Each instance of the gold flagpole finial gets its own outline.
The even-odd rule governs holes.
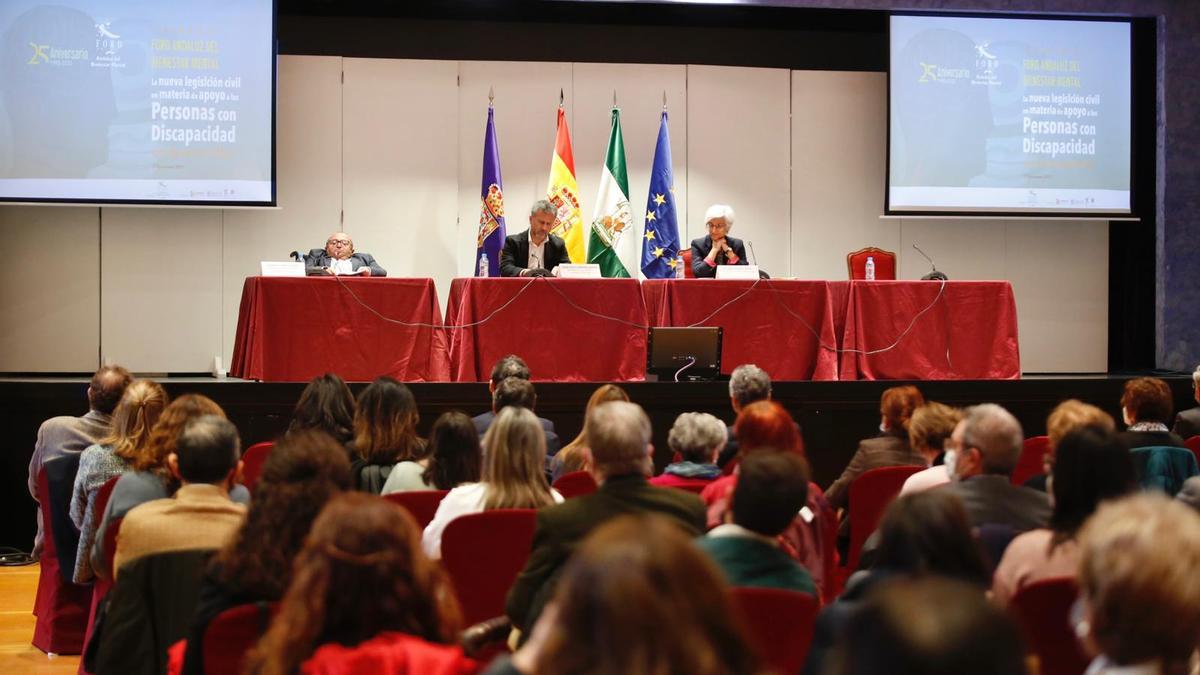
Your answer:
[[[489,106],[493,105],[494,97],[494,87],[490,86],[489,89],[488,100],[489,98]]]
[[[564,105],[564,99],[565,101],[564,95],[564,91],[561,87],[560,90],[560,107]]]
[[[617,93],[615,89],[614,88],[613,95],[613,108],[617,108]]]
[[[663,111],[666,112],[667,110],[667,94],[665,90],[663,90]]]

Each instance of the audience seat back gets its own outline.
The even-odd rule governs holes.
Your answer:
[[[1196,435],[1185,440],[1185,447],[1189,449],[1197,458],[1200,462],[1200,435]]]
[[[261,442],[248,447],[242,457],[243,466],[242,473],[243,483],[252,494],[262,472],[263,465],[274,446],[274,442]]]
[[[553,484],[553,488],[559,492],[566,499],[594,493],[598,488],[595,478],[588,471],[577,471],[562,475]]]
[[[906,479],[925,468],[918,466],[895,466],[878,468],[867,471],[855,478],[850,487],[849,495],[850,541],[847,558],[847,569],[851,571],[857,569],[862,548],[867,539],[877,528],[884,512],[889,504],[897,497]]]
[[[246,655],[257,643],[280,608],[278,603],[259,602],[232,607],[218,614],[210,623],[205,631],[202,646],[205,675],[218,675],[243,672],[243,663]]]
[[[391,493],[383,496],[387,500],[399,505],[404,508],[413,516],[420,528],[424,529],[432,520],[442,500],[448,492],[447,490],[421,490]]]
[[[32,643],[38,649],[49,654],[73,655],[82,653],[91,599],[91,587],[71,584],[75,559],[73,555],[66,564],[60,559],[51,511],[51,494],[47,467],[60,459],[54,459],[45,463],[37,476],[39,508],[43,519],[44,542],[39,564],[39,578],[34,610],[36,619]],[[74,462],[77,468],[78,462],[77,455]],[[63,568],[67,570],[64,579]]]
[[[1050,448],[1049,437],[1044,435],[1024,439],[1022,450],[1016,466],[1011,475],[1011,484],[1021,486],[1029,479],[1044,472],[1043,460]]]
[[[471,625],[504,615],[506,594],[529,557],[535,527],[536,511],[532,509],[499,509],[457,517],[447,525],[442,538],[442,562],[450,576],[462,608],[464,624]]]
[[[49,519],[44,521],[44,539],[50,539],[52,531],[58,557],[62,564],[58,567],[65,582],[72,583],[74,576],[74,563],[76,559],[79,542],[79,532],[70,516],[70,505],[73,495],[75,478],[78,471],[81,453],[70,453],[53,459],[42,464],[46,471],[48,494]]]
[[[112,585],[110,581],[97,576],[92,585],[91,602],[85,635],[84,644],[85,649],[92,637],[94,630],[97,612],[104,597]],[[97,493],[94,503],[94,522],[99,523],[110,499],[111,495],[120,476],[115,476],[104,484]],[[81,659],[78,671],[79,675],[85,675],[89,672]]]
[[[820,605],[816,597],[805,593],[771,588],[732,588],[732,596],[736,607],[740,611],[751,642],[750,647],[757,650],[769,670],[780,673],[801,673],[811,645],[816,619]]]
[[[1077,585],[1073,578],[1065,577],[1037,581],[1017,591],[1011,602],[1009,610],[1021,628],[1027,646],[1039,661],[1039,672],[1051,675],[1082,675],[1090,662],[1082,652],[1070,622],[1070,610],[1077,597]]]
[[[1149,446],[1131,449],[1136,474],[1141,488],[1159,490],[1173,497],[1178,493],[1187,479],[1200,474],[1200,467],[1195,456],[1189,449],[1167,446]]]

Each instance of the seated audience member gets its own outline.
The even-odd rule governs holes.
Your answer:
[[[1200,568],[1200,515],[1161,494],[1144,493],[1101,505],[1079,534],[1081,564],[1079,570],[1081,615],[1074,628],[1094,653],[1099,654],[1086,672],[1090,675],[1182,675],[1189,672],[1200,633],[1200,580],[1195,571]]]
[[[81,533],[73,577],[76,584],[90,582],[93,576],[90,551],[101,514],[95,514],[95,497],[107,481],[128,471],[137,458],[145,451],[153,428],[167,403],[167,396],[160,384],[150,380],[135,380],[127,388],[112,417],[112,428],[107,436],[83,451],[75,481],[70,508],[70,517]]]
[[[614,384],[605,384],[597,388],[589,398],[585,411],[585,423],[577,437],[555,454],[550,464],[552,481],[556,480],[565,474],[580,471],[590,471],[592,466],[590,454],[586,446],[586,440],[587,428],[586,424],[587,414],[599,404],[610,401],[629,401],[628,396],[624,390]]]
[[[992,588],[995,601],[1005,607],[1016,592],[1035,581],[1052,577],[1073,576],[1078,569],[1079,559],[1076,532],[1103,501],[1119,497],[1133,490],[1136,485],[1133,463],[1127,448],[1119,441],[1113,431],[1094,427],[1085,427],[1068,434],[1058,442],[1053,468],[1048,481],[1053,500],[1053,509],[1048,528],[1035,529],[1017,536],[1008,546],[995,572]]]
[[[830,648],[842,637],[849,619],[882,582],[891,579],[909,580],[929,576],[944,577],[971,584],[978,599],[982,599],[991,579],[982,551],[975,539],[962,501],[941,489],[921,491],[901,497],[890,504],[880,523],[880,542],[872,569],[857,572],[851,576],[842,595],[820,612],[816,623],[812,647],[805,669],[806,675],[821,675]]]
[[[727,434],[725,425],[715,416],[705,413],[689,412],[678,416],[668,435],[668,446],[681,459],[666,466],[662,474],[650,480],[652,484],[664,487],[705,486],[722,475],[721,469],[714,461],[726,442]]]
[[[488,430],[485,441],[488,450],[484,455],[482,478],[480,482],[461,485],[452,489],[440,503],[434,517],[423,533],[423,548],[431,558],[441,558],[441,539],[447,525],[454,519],[464,515],[497,509],[536,508],[562,502],[564,498],[547,483],[544,471],[544,436],[535,416],[527,408],[507,407],[502,410]]]
[[[731,499],[732,522],[718,526],[698,541],[700,548],[710,555],[724,574],[730,585],[737,587],[768,587],[817,594],[811,575],[792,558],[780,550],[779,536],[786,530],[807,499],[808,473],[805,461],[795,454],[760,452],[748,456],[739,466],[739,478]]]
[[[672,519],[690,536],[699,536],[704,530],[704,506],[696,496],[684,491],[659,488],[648,484],[646,477],[651,472],[651,428],[649,419],[639,406],[630,402],[614,401],[596,406],[589,414],[587,444],[593,456],[593,472],[599,484],[597,491],[538,511],[532,550],[526,565],[509,592],[506,605],[506,614],[517,628],[526,631],[534,625],[553,589],[565,562],[580,541],[601,524],[618,516],[633,513],[658,513]]]
[[[27,485],[34,502],[38,502],[38,475],[45,461],[66,455],[79,453],[110,433],[111,416],[123,395],[125,389],[133,378],[127,370],[118,366],[105,366],[96,371],[91,380],[87,392],[89,411],[83,416],[57,416],[44,421],[39,427],[33,452],[29,463]],[[36,509],[37,529],[32,555],[35,559],[40,556],[44,532],[41,510]]]
[[[545,673],[684,673],[706,675],[750,675],[764,672],[748,642],[719,571],[694,547],[676,523],[660,516],[621,516],[597,527],[566,564],[561,579],[527,643],[508,660],[495,661],[487,675],[507,675]]]
[[[329,236],[324,249],[311,249],[309,253],[303,256],[307,275],[356,275],[386,277],[387,273],[370,254],[356,252],[351,238],[343,232],[335,232]]]
[[[497,384],[493,393],[493,414],[480,434],[480,440],[486,438],[486,431],[494,421],[499,412],[506,407],[519,407],[535,412],[537,396],[534,386],[529,380],[515,377],[509,377]],[[535,416],[543,430],[547,455],[554,455],[558,453],[561,446],[561,442],[557,434],[551,428],[547,428],[547,421]],[[476,428],[480,429],[479,418],[475,418]],[[484,450],[488,449],[485,441]]]
[[[1047,418],[1047,429],[1048,449],[1043,458],[1043,473],[1027,480],[1023,485],[1047,493],[1047,479],[1052,467],[1057,446],[1067,434],[1085,427],[1091,427],[1115,433],[1116,429],[1115,423],[1111,416],[1099,408],[1075,399],[1069,399],[1057,405]]]
[[[1176,435],[1185,440],[1200,434],[1200,405],[1197,406],[1177,413],[1172,431]],[[1193,399],[1200,404],[1200,365],[1192,374]]]
[[[144,503],[130,510],[125,516],[118,539],[114,568],[117,579],[121,567],[141,557],[164,552],[194,549],[218,549],[231,540],[245,518],[246,507],[230,500],[229,491],[240,468],[240,442],[236,428],[222,416],[206,415],[190,420],[180,433],[174,451],[167,459],[169,470],[181,483],[174,496]]]
[[[304,430],[316,430],[323,431],[347,449],[348,453],[353,452],[355,400],[348,386],[337,374],[327,373],[311,380],[302,393],[293,411],[293,416],[288,428],[288,434]]]
[[[406,491],[435,490],[448,490],[464,483],[474,483],[480,479],[482,459],[480,442],[470,418],[461,412],[448,412],[442,414],[433,425],[427,445],[427,453],[425,459],[401,461],[394,467],[383,487],[382,494]]]
[[[203,662],[203,638],[210,622],[223,611],[238,605],[263,601],[274,602],[280,600],[292,579],[293,561],[319,512],[332,497],[350,488],[349,464],[343,446],[323,432],[314,430],[298,430],[280,439],[266,460],[244,523],[233,538],[214,557],[201,583],[195,612],[189,633],[183,672],[187,675],[199,675],[205,672]]]
[[[1167,384],[1159,378],[1142,377],[1129,380],[1125,384],[1121,401],[1122,411],[1127,430],[1121,433],[1121,439],[1131,449],[1142,447],[1159,446],[1184,447],[1184,440],[1168,430],[1166,423],[1171,419],[1173,410],[1173,397]]]
[[[824,601],[831,601],[836,594],[835,571],[838,553],[828,544],[837,526],[837,516],[826,500],[819,486],[809,481],[806,505],[780,537],[783,550],[809,571]],[[788,452],[804,458],[804,447],[798,426],[782,405],[773,401],[758,401],[743,408],[735,424],[735,430],[740,443],[738,458],[744,458],[755,452]],[[727,522],[731,495],[737,483],[738,473],[724,476],[714,481],[701,492],[701,497],[707,507],[707,524],[710,529]]]
[[[488,386],[489,400],[494,397],[496,387],[504,380],[513,377],[525,380],[531,380],[531,372],[526,363],[519,356],[511,354],[501,358],[494,364],[490,374]],[[481,438],[496,415],[495,411],[491,410],[471,418],[477,429],[478,434]],[[554,431],[554,426],[552,421],[538,418],[547,430]]]
[[[915,581],[896,580],[883,585],[850,619],[831,661],[833,666],[824,672],[830,675],[1027,675],[1023,646],[1017,626],[1012,620],[994,607],[971,585],[946,579],[928,578]]]
[[[191,420],[204,415],[224,416],[222,409],[210,399],[201,395],[185,394],[175,399],[165,408],[151,432],[149,440],[143,452],[133,459],[129,471],[122,474],[115,485],[97,531],[91,553],[93,571],[98,575],[111,577],[113,570],[106,569],[104,563],[108,555],[115,553],[105,549],[106,532],[114,520],[122,518],[136,506],[154,500],[166,498],[174,494],[179,485],[177,478],[170,473],[167,460],[175,451],[180,432]],[[245,503],[249,502],[249,493],[244,486],[238,485],[229,493],[234,502]]]
[[[915,410],[909,423],[909,439],[910,447],[927,459],[930,466],[906,479],[900,493],[902,495],[935,487],[948,483],[951,479],[943,460],[946,441],[962,418],[962,411],[937,402],[928,402]]]
[[[849,501],[850,486],[859,475],[872,469],[895,466],[927,466],[927,460],[920,452],[910,446],[908,428],[913,411],[925,403],[923,396],[916,387],[909,385],[886,389],[881,398],[880,410],[881,414],[880,433],[875,437],[861,441],[852,459],[840,477],[832,483],[825,493],[826,498],[834,509],[844,510],[839,528],[839,539],[848,545],[850,534],[850,520],[848,512],[852,506]]]
[[[529,230],[506,236],[500,257],[500,274],[505,277],[551,276],[560,264],[570,263],[565,241],[557,235],[551,232],[557,218],[557,207],[549,200],[543,199],[532,203],[529,219]]]
[[[768,373],[754,364],[742,364],[731,372],[729,387],[731,407],[736,418],[746,406],[759,401],[772,400],[772,383]],[[738,454],[739,445],[733,424],[727,426],[727,441],[716,462],[723,467]],[[799,434],[799,426],[796,433]]]
[[[967,409],[964,419],[956,427],[947,445],[945,463],[955,480],[937,489],[948,491],[962,499],[972,525],[977,527],[986,524],[1006,525],[1018,533],[1048,525],[1051,510],[1046,494],[1029,488],[1012,485],[1010,479],[1022,449],[1023,435],[1021,425],[1008,411],[996,404],[981,404]]]
[[[715,204],[706,209],[705,218],[706,236],[691,241],[691,248],[693,273],[696,278],[715,278],[718,265],[748,265],[744,244],[741,240],[727,236],[733,225],[735,215],[732,206],[721,204]]]
[[[365,494],[345,493],[333,497],[319,514],[294,563],[292,579],[270,628],[248,657],[245,672],[261,675],[283,675],[291,673],[473,673],[474,667],[454,645],[462,618],[449,579],[440,567],[421,554],[419,529],[408,512],[382,499]]]
[[[1176,496],[1177,500],[1200,512],[1200,476],[1193,476],[1185,481],[1181,490]]]
[[[408,387],[392,378],[386,376],[377,378],[359,393],[354,421],[355,437],[354,442],[355,456],[351,464],[352,482],[356,489],[379,495],[394,466],[399,462],[423,459],[426,454],[425,442],[416,433],[419,416],[415,400]]]

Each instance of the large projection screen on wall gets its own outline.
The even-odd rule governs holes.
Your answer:
[[[1119,216],[1131,214],[1131,24],[1126,20],[968,15],[893,14],[890,18],[889,120],[888,174],[885,201],[888,214]]]
[[[275,101],[275,8],[273,0],[7,0],[0,4],[0,201],[232,205],[273,205],[275,201],[274,131]]]

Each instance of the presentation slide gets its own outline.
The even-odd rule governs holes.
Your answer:
[[[274,9],[272,0],[3,0],[0,11],[0,200],[159,203],[270,204],[274,203]]]
[[[1131,208],[1131,30],[1129,22],[1013,18],[892,15],[890,30],[888,212],[1035,213],[1128,214]]]

